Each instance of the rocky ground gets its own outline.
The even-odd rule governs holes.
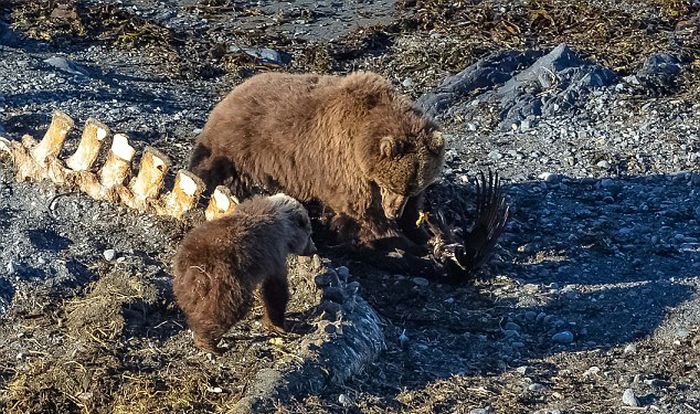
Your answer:
[[[512,214],[492,262],[474,279],[455,286],[413,271],[387,271],[381,262],[327,253],[331,267],[348,266],[350,283],[379,316],[385,350],[352,377],[298,388],[273,400],[273,412],[611,413],[640,411],[683,414],[700,412],[700,115],[700,4],[681,0],[534,2],[353,1],[341,2],[124,1],[112,4],[88,1],[0,1],[0,135],[18,140],[25,132],[40,138],[54,109],[62,109],[81,123],[92,116],[130,137],[136,147],[155,146],[183,167],[195,136],[216,100],[247,76],[266,70],[342,73],[356,69],[376,69],[443,123],[450,145],[443,180],[429,193],[434,202],[451,211],[457,194],[470,200],[475,172],[497,168],[504,180]],[[353,335],[330,328],[320,306],[322,293],[311,285],[318,264],[291,265],[296,294],[291,311],[298,327],[285,338],[271,338],[258,326],[259,311],[228,334],[229,355],[216,360],[196,351],[169,292],[170,258],[189,222],[175,222],[96,202],[79,194],[64,194],[49,183],[15,183],[5,165],[0,180],[0,406],[7,412],[225,412],[250,395],[269,368],[300,366],[301,351],[320,328],[336,341]],[[319,372],[298,370],[293,382],[304,384]],[[70,136],[64,153],[73,152],[78,134]]]

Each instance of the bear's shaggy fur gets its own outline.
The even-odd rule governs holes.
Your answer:
[[[296,200],[283,194],[268,197],[256,196],[240,204],[232,215],[205,223],[191,230],[182,241],[174,258],[174,275],[173,288],[178,304],[186,315],[188,324],[194,334],[196,346],[218,353],[217,344],[224,333],[234,324],[243,318],[250,310],[254,289],[261,285],[265,312],[264,324],[268,329],[279,332],[284,331],[285,312],[289,296],[287,277],[286,258],[288,254],[311,255],[316,249],[311,237],[311,224],[305,208]]]
[[[245,197],[259,190],[271,192],[282,191],[304,202],[315,200],[335,211],[334,226],[339,229],[359,228],[360,241],[367,243],[380,238],[399,236],[396,220],[401,219],[414,229],[423,190],[439,177],[444,157],[444,141],[435,123],[413,106],[409,100],[395,91],[385,79],[375,73],[357,72],[344,77],[271,73],[256,75],[237,87],[215,107],[198,139],[190,161],[190,169],[206,182],[209,190],[220,184],[228,184],[237,196]]]

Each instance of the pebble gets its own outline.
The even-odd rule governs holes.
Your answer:
[[[489,151],[488,157],[491,159],[496,160],[501,160],[499,159],[503,158],[503,154],[495,150],[490,152]]]
[[[515,330],[505,330],[504,333],[505,337],[508,338],[519,338],[520,336],[519,332]]]
[[[631,343],[632,344],[629,344],[625,347],[623,352],[627,354],[628,353],[636,353],[637,349],[635,344]]]
[[[641,405],[640,404],[632,389],[629,388],[624,391],[622,398],[623,403],[628,406],[634,407],[638,407]]]
[[[556,183],[560,181],[561,180],[561,176],[557,174],[549,172],[542,172],[538,177],[539,179],[549,183]]]
[[[543,323],[545,318],[549,315],[545,314],[547,313],[541,312],[537,314],[536,318],[536,322],[541,323]]]
[[[427,279],[420,277],[414,277],[412,280],[415,285],[422,287],[426,287],[429,285],[429,281]]]
[[[687,338],[690,334],[688,330],[685,328],[678,328],[680,329],[676,330],[675,335],[678,338],[683,339]]]
[[[517,324],[513,322],[508,322],[504,325],[504,329],[508,330],[512,330],[517,331],[521,330],[521,327]]]
[[[543,384],[537,383],[533,383],[528,386],[528,390],[534,392],[541,392],[545,390],[546,388]]]
[[[597,162],[596,166],[602,169],[608,169],[610,166],[608,162],[604,160]]]
[[[103,252],[103,258],[104,256],[105,260],[110,261],[114,260],[114,259],[116,255],[116,251],[113,249],[108,249]]]
[[[469,414],[491,414],[493,411],[491,407],[489,405],[488,407],[472,409],[473,410],[469,411]]]
[[[526,320],[530,322],[534,322],[537,318],[537,313],[533,311],[526,311],[524,315]]]
[[[573,342],[574,338],[574,336],[572,332],[568,331],[562,331],[552,336],[552,341],[559,344],[569,344]]]
[[[409,87],[413,86],[414,83],[412,79],[410,78],[406,78],[402,83],[403,86],[405,87]]]

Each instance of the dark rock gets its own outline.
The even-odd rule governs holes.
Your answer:
[[[489,98],[499,103],[502,109],[500,129],[510,129],[512,124],[518,124],[529,117],[552,116],[568,112],[578,107],[584,99],[592,90],[612,85],[617,82],[617,75],[608,69],[581,59],[565,44],[560,44],[548,54],[540,58],[525,70],[515,75],[502,86],[494,91]]]
[[[510,79],[515,71],[524,66],[530,65],[543,53],[536,51],[519,52],[513,51],[501,51],[480,60],[457,74],[448,78],[432,93],[424,95],[417,100],[417,104],[423,108],[429,115],[436,116],[450,107],[453,102],[475,90],[489,88],[502,83]]]
[[[559,344],[568,344],[574,341],[574,336],[572,332],[568,331],[562,331],[552,336],[552,341]]]
[[[328,300],[340,304],[344,303],[345,299],[345,295],[342,289],[334,286],[330,286],[324,290],[323,297],[324,300]]]
[[[329,268],[328,270],[320,274],[315,277],[315,282],[317,286],[323,288],[329,286],[340,286],[340,281],[336,272]]]
[[[649,56],[645,61],[641,69],[635,74],[640,83],[648,88],[666,88],[672,86],[675,78],[682,73],[682,68],[680,60],[671,54],[664,52],[658,52]]]
[[[611,70],[580,58],[565,44],[561,44],[543,57],[541,52],[536,51],[520,52],[500,52],[485,58],[456,75],[445,80],[436,92],[422,96],[416,102],[434,117],[444,112],[451,106],[450,113],[461,113],[467,118],[479,111],[470,102],[454,103],[461,97],[471,92],[483,89],[491,89],[477,97],[479,102],[496,103],[500,108],[500,130],[509,130],[515,125],[522,125],[526,121],[526,130],[533,129],[536,118],[559,115],[571,112],[581,106],[592,91],[617,84],[617,75]]]

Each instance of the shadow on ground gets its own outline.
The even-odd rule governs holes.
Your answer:
[[[674,309],[695,296],[695,289],[682,280],[700,274],[700,210],[700,176],[691,172],[671,175],[590,179],[553,177],[551,182],[527,182],[508,185],[507,192],[512,208],[510,221],[495,257],[478,279],[459,287],[450,286],[431,279],[428,287],[413,279],[424,275],[405,272],[401,275],[376,269],[380,264],[347,261],[353,275],[359,275],[364,295],[387,324],[385,331],[389,347],[378,363],[368,368],[369,381],[363,383],[361,391],[379,396],[397,395],[404,390],[423,389],[435,381],[460,376],[495,376],[519,366],[537,363],[548,356],[590,350],[607,350],[650,336],[667,318],[669,309]],[[449,192],[446,184],[431,189],[430,197],[439,199]],[[462,196],[471,197],[471,187],[457,185]],[[449,209],[451,201],[442,199],[438,204]],[[401,403],[394,399],[394,408],[401,409]]]

